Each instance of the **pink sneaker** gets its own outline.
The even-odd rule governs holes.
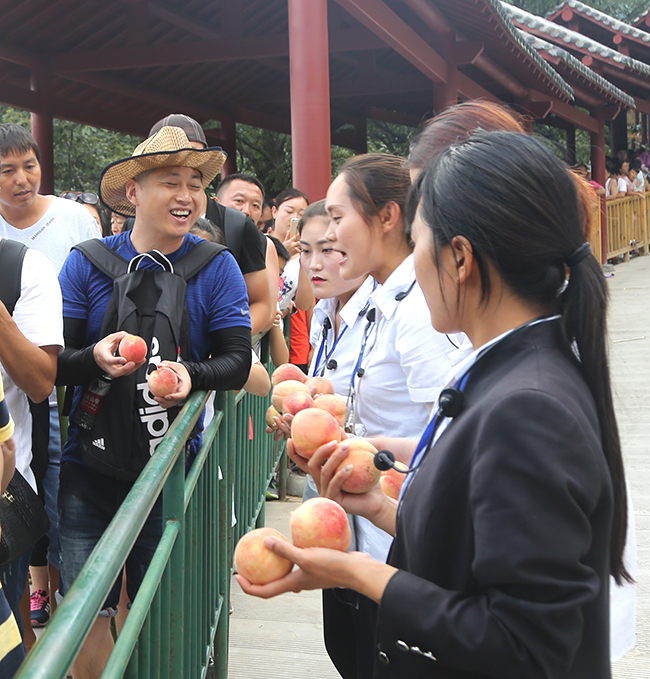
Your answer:
[[[46,625],[50,618],[50,609],[49,596],[45,590],[40,589],[33,592],[30,597],[30,603],[31,623],[32,627],[42,627]]]

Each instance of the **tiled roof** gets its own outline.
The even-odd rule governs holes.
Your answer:
[[[643,11],[639,16],[638,16],[634,19],[633,19],[631,23],[635,26],[643,21],[650,13],[650,9]]]
[[[599,87],[607,91],[620,101],[630,107],[635,108],[635,103],[634,99],[588,67],[565,50],[534,35],[520,31],[523,38],[525,40],[538,51],[542,50],[547,52],[551,55],[564,61],[569,67],[578,72],[584,77],[596,84]]]
[[[548,13],[547,17],[554,15],[561,9],[567,6],[593,19],[598,22],[615,30],[650,45],[650,33],[639,29],[627,23],[625,23],[577,0],[565,0]]]
[[[641,62],[603,45],[592,39],[538,16],[532,14],[512,5],[502,3],[503,7],[511,19],[532,29],[543,33],[554,41],[560,41],[568,46],[587,51],[614,62],[635,72],[650,78],[650,65]]]

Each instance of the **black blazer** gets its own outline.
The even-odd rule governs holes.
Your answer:
[[[563,340],[559,321],[546,321],[508,335],[476,363],[464,388],[465,407],[445,430],[412,479],[399,508],[396,537],[387,562],[400,569],[387,586],[378,613],[375,677],[474,679],[489,677],[516,679],[599,679],[610,678],[608,591],[609,540],[613,506],[610,478],[601,445],[595,404],[580,371],[580,367]]]

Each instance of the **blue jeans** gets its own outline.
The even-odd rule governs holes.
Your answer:
[[[50,520],[50,528],[47,534],[49,540],[48,561],[59,569],[59,551],[58,518],[57,500],[58,496],[61,454],[61,445],[60,426],[58,406],[50,406],[50,427],[48,453],[49,459],[47,471],[42,483],[45,497],[45,508]]]
[[[16,559],[0,567],[0,578],[2,582],[2,587],[7,601],[13,613],[22,636],[24,637],[24,630],[19,605],[26,587],[32,549],[32,547]]]
[[[60,551],[60,591],[63,596],[70,588],[133,485],[129,482],[117,480],[74,462],[65,462],[61,468],[58,503]],[[162,532],[162,496],[154,506],[126,561],[127,589],[129,599],[133,601],[159,542]],[[117,609],[122,581],[121,571],[105,601],[103,615],[114,615]]]

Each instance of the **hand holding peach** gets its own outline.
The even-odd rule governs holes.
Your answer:
[[[280,579],[289,573],[293,566],[292,562],[274,553],[264,545],[264,539],[270,537],[288,542],[287,538],[278,531],[269,527],[264,527],[249,532],[240,539],[234,551],[234,560],[237,571],[251,583],[261,585]]]
[[[140,363],[147,357],[147,346],[145,340],[137,335],[127,334],[120,342],[118,348],[118,352],[121,357],[125,358],[127,362]]]
[[[175,372],[170,368],[162,366],[149,373],[147,380],[149,389],[153,395],[162,398],[175,392],[178,384],[178,378]]]

